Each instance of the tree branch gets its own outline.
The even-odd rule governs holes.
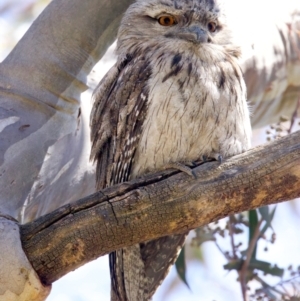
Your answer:
[[[265,205],[292,199],[300,196],[300,131],[264,146],[259,147],[224,161],[221,165],[217,162],[210,162],[195,168],[197,179],[175,171],[165,171],[111,187],[68,205],[62,207],[53,212],[30,223],[20,226],[23,247],[32,265],[45,284],[50,284],[69,272],[88,262],[113,250],[162,236],[186,231],[214,221],[226,216]]]

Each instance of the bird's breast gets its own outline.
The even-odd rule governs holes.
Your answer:
[[[161,67],[153,63],[152,76],[148,82],[149,90],[147,111],[139,143],[135,153],[132,174],[132,178],[147,172],[162,169],[170,162],[188,162],[198,160],[204,155],[210,157],[228,157],[245,151],[250,145],[251,130],[248,110],[245,97],[245,86],[241,74],[236,74],[237,70],[228,62],[222,62],[221,66],[195,64],[191,65],[189,61],[177,58],[177,64],[174,58],[163,62]]]

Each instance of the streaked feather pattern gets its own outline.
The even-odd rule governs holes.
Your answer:
[[[243,152],[250,147],[251,128],[247,105],[245,84],[237,59],[240,54],[239,48],[232,44],[224,15],[216,0],[139,0],[130,6],[123,19],[119,30],[117,47],[118,61],[99,84],[94,93],[94,105],[91,116],[91,133],[92,145],[91,158],[97,162],[97,188],[101,189],[142,175],[146,173],[163,169],[169,163],[198,161],[202,156],[217,158],[221,157],[225,158]],[[170,267],[175,261],[185,239],[186,233],[161,238],[118,250],[110,254],[110,265],[112,286],[111,301],[148,301],[167,274]],[[176,26],[169,27],[158,25],[157,18],[162,14],[170,14],[177,18]],[[207,22],[216,22],[218,31],[212,33],[207,32]],[[198,40],[198,35],[205,33],[205,37]]]

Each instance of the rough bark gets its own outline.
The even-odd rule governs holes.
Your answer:
[[[243,154],[224,161],[221,165],[217,162],[208,162],[196,168],[197,180],[185,174],[174,171],[167,171],[147,176],[143,178],[111,187],[71,204],[62,207],[55,211],[21,227],[22,244],[29,260],[40,277],[43,283],[49,284],[71,271],[87,262],[116,249],[166,235],[184,232],[232,214],[270,204],[292,199],[300,196],[300,131],[291,135],[264,146],[253,149]]]

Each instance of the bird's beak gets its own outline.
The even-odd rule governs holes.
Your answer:
[[[180,29],[180,31],[176,33],[176,37],[182,39],[195,43],[207,43],[209,38],[208,35],[207,31],[196,25],[194,25],[189,27]]]

